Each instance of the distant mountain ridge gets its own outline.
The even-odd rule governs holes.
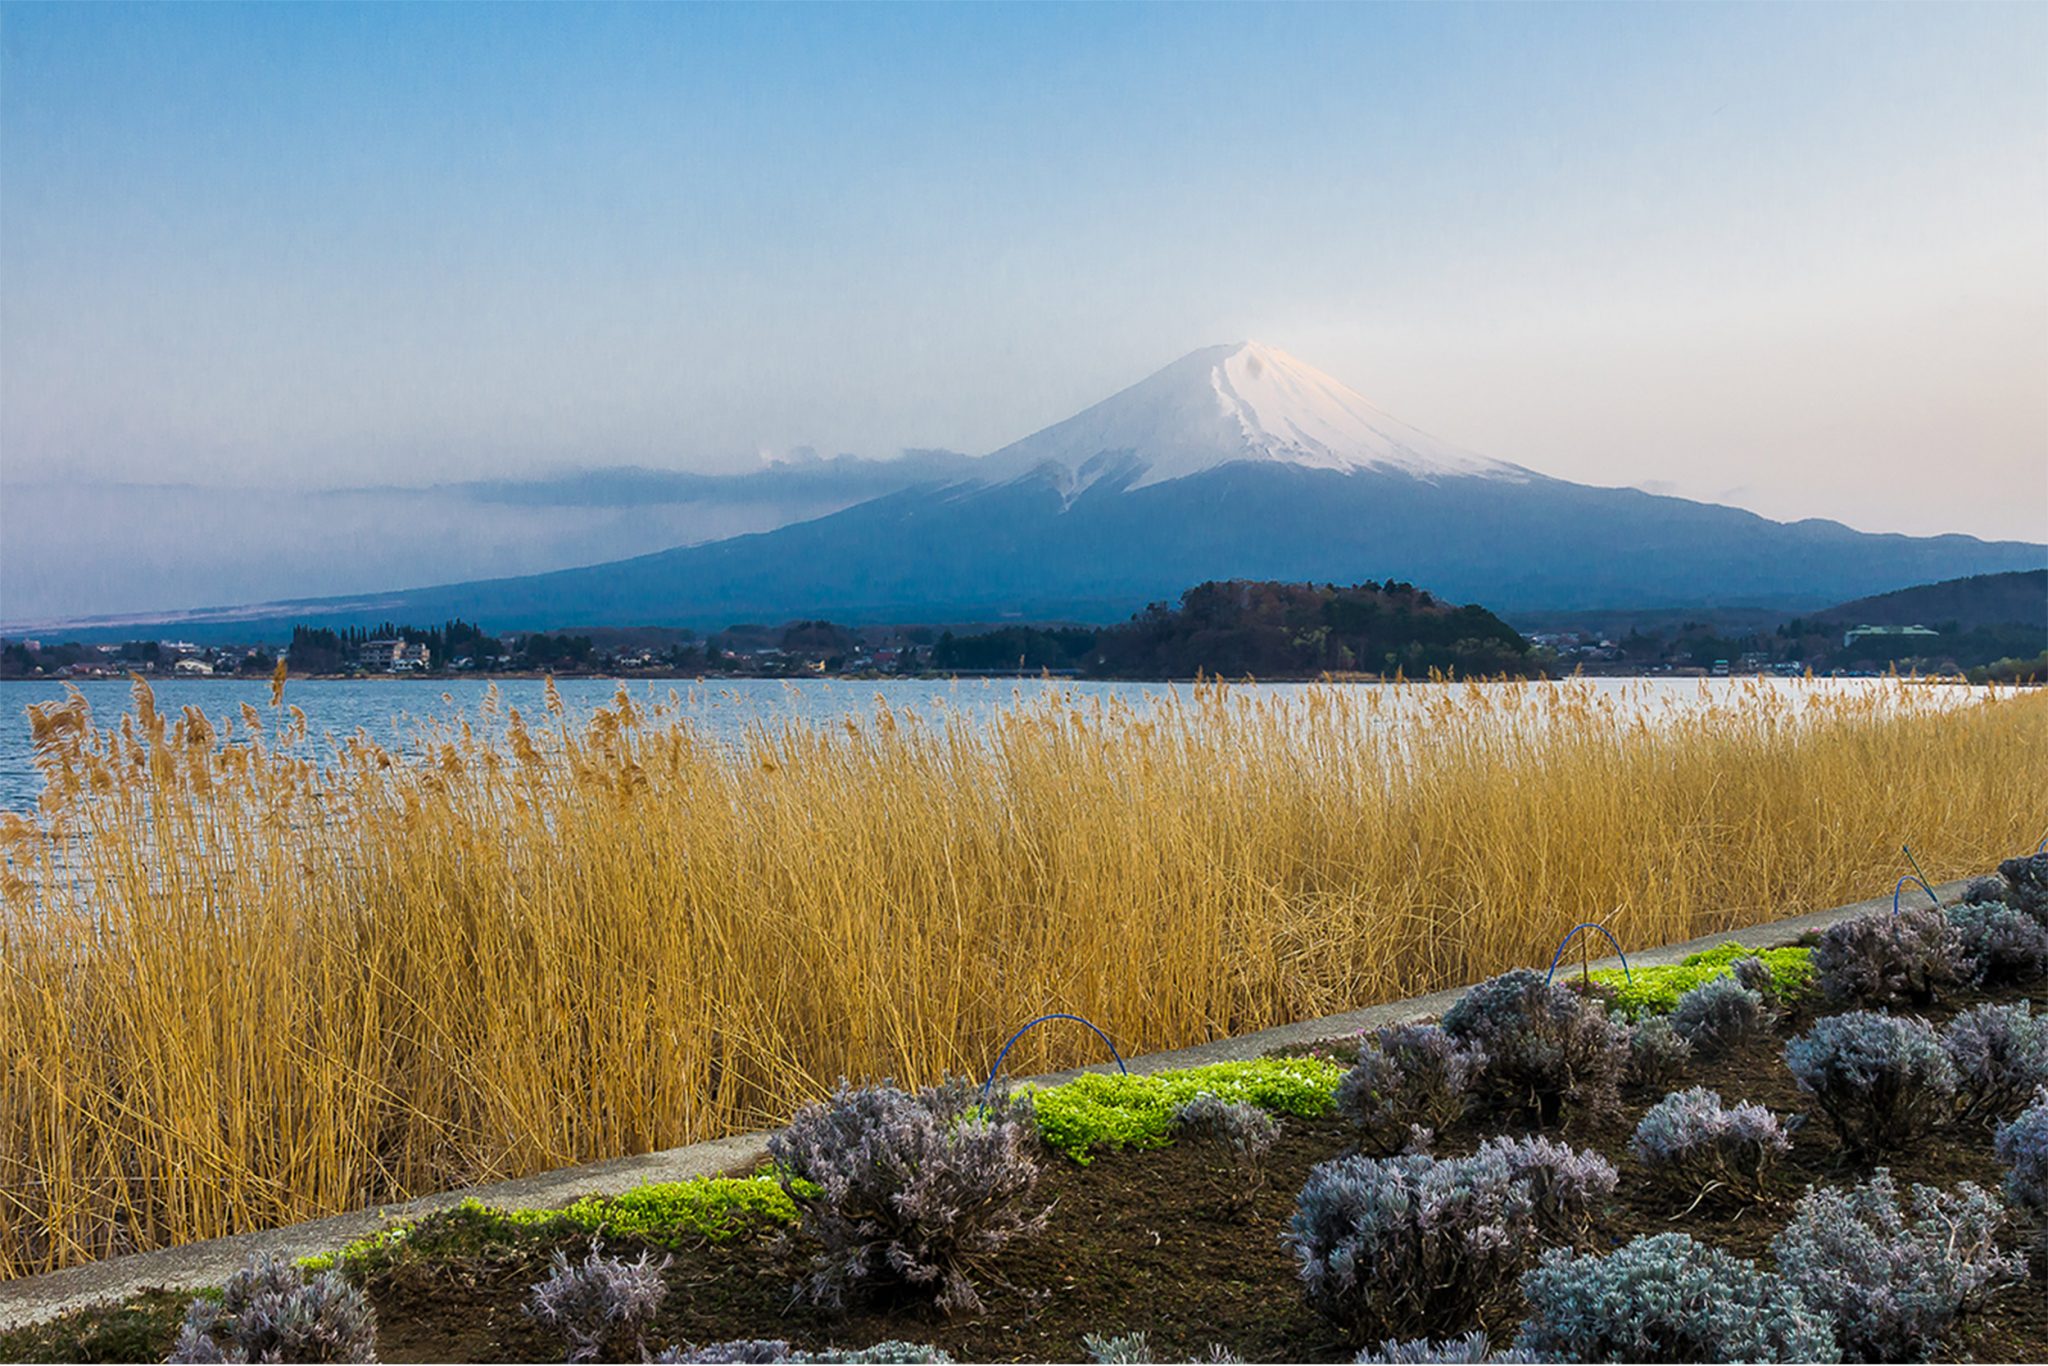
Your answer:
[[[1467,452],[1399,423],[1335,380],[1272,348],[1247,343],[1198,351],[1097,405],[977,461],[933,457],[933,478],[791,526],[575,569],[378,594],[251,605],[172,617],[185,634],[246,634],[292,620],[339,625],[462,617],[500,631],[605,624],[707,627],[818,616],[846,623],[1046,620],[1109,623],[1203,581],[1236,579],[1342,583],[1400,578],[1504,613],[1599,607],[1752,606],[1797,611],[1942,578],[2048,567],[2048,548],[2038,544],[1862,533],[1828,520],[1781,523],[1738,509],[1623,489],[1581,486]]]

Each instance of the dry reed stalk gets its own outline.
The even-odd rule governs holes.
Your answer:
[[[501,709],[417,732],[400,756],[357,734],[325,748],[293,709],[248,710],[224,732],[195,711],[167,719],[139,684],[134,713],[101,730],[80,695],[31,716],[48,790],[36,818],[0,817],[0,1277],[310,1217],[452,1185],[677,1144],[775,1121],[842,1075],[919,1082],[983,1068],[1010,1027],[1047,1010],[1087,1015],[1134,1052],[1185,1044],[1543,963],[1566,926],[1599,917],[1629,945],[1660,943],[1869,895],[1888,887],[1908,838],[1936,878],[1975,872],[2037,839],[2047,819],[2048,695],[1920,688],[1750,688],[1675,709],[1573,683],[1311,688],[1284,698],[1207,685],[1135,706],[1057,696],[967,724],[879,708],[865,724],[753,729],[737,747],[713,742],[676,707],[618,698],[583,725]],[[1093,1036],[1039,1030],[1011,1055],[1016,1072],[1091,1059]]]

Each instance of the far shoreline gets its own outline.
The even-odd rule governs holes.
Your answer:
[[[336,682],[391,684],[443,684],[480,681],[531,681],[686,682],[705,685],[719,682],[854,683],[992,681],[1045,681],[1079,683],[1222,683],[1234,685],[1305,684],[1428,684],[1435,679],[1365,674],[1287,674],[1226,678],[1215,675],[1086,676],[1068,671],[958,671],[905,674],[841,673],[837,674],[614,672],[507,671],[450,674],[390,673],[354,673],[288,674],[287,683]],[[1564,674],[1536,674],[1446,679],[1450,682],[1565,682],[1574,678],[1657,681],[1688,679],[1737,681],[1747,679],[1806,680],[1807,674],[1740,673],[1718,674],[1695,668],[1678,668],[1659,672],[1582,670]],[[268,674],[141,674],[144,682],[270,684]],[[125,683],[134,681],[126,674],[79,677],[5,677],[0,684]],[[1899,674],[1899,682],[1975,686],[1963,675]],[[1812,673],[1811,681],[1882,680],[1893,675],[1872,672]],[[2038,680],[2021,680],[2001,686],[2045,686]]]

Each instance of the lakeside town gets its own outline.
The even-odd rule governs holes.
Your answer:
[[[285,644],[152,639],[94,643],[0,638],[0,679],[76,680],[130,676],[193,678],[270,676],[282,659],[291,675],[306,677],[427,677],[543,674],[666,677],[872,677],[925,675],[1167,677],[1198,671],[1233,676],[1232,664],[1259,665],[1242,671],[1269,678],[1416,673],[1447,666],[1471,673],[1710,676],[1875,676],[1894,671],[2019,682],[2039,674],[2040,627],[1831,621],[1821,616],[1747,630],[1689,621],[1661,629],[1556,629],[1517,633],[1488,614],[1488,650],[1457,660],[1384,650],[1374,659],[1348,647],[1233,658],[1222,655],[1163,657],[1157,649],[1105,650],[1104,644],[1134,627],[1034,626],[844,625],[824,620],[735,626],[713,633],[658,627],[491,633],[459,618],[433,628],[393,623],[343,630],[296,626]],[[1302,645],[1298,621],[1267,624]]]

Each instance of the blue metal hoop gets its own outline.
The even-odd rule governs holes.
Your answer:
[[[2048,835],[2044,835],[2035,852],[2036,856],[2048,851]]]
[[[1083,1024],[1099,1037],[1109,1050],[1121,1073],[1128,1075],[1128,1070],[1113,1043],[1105,1033],[1091,1022],[1077,1015],[1062,1013],[1052,1013],[1035,1018],[1014,1033],[999,1052],[988,1078],[983,1085],[982,1099],[985,1104],[1004,1060],[1019,1039],[1034,1026],[1053,1020],[1069,1020]]]
[[[1893,915],[1897,916],[1901,912],[1900,897],[1904,886],[1910,883],[1917,883],[1926,891],[1936,909],[1940,909],[1941,903],[1934,891],[1924,880],[1911,873],[1901,877],[1895,885]]]
[[[1624,952],[1615,937],[1602,925],[1597,922],[1582,922],[1572,928],[1560,942],[1546,978],[1546,985],[1552,980],[1565,950],[1580,931],[1590,929],[1598,931],[1611,944],[1622,963],[1626,981],[1632,985],[1632,975]]]

